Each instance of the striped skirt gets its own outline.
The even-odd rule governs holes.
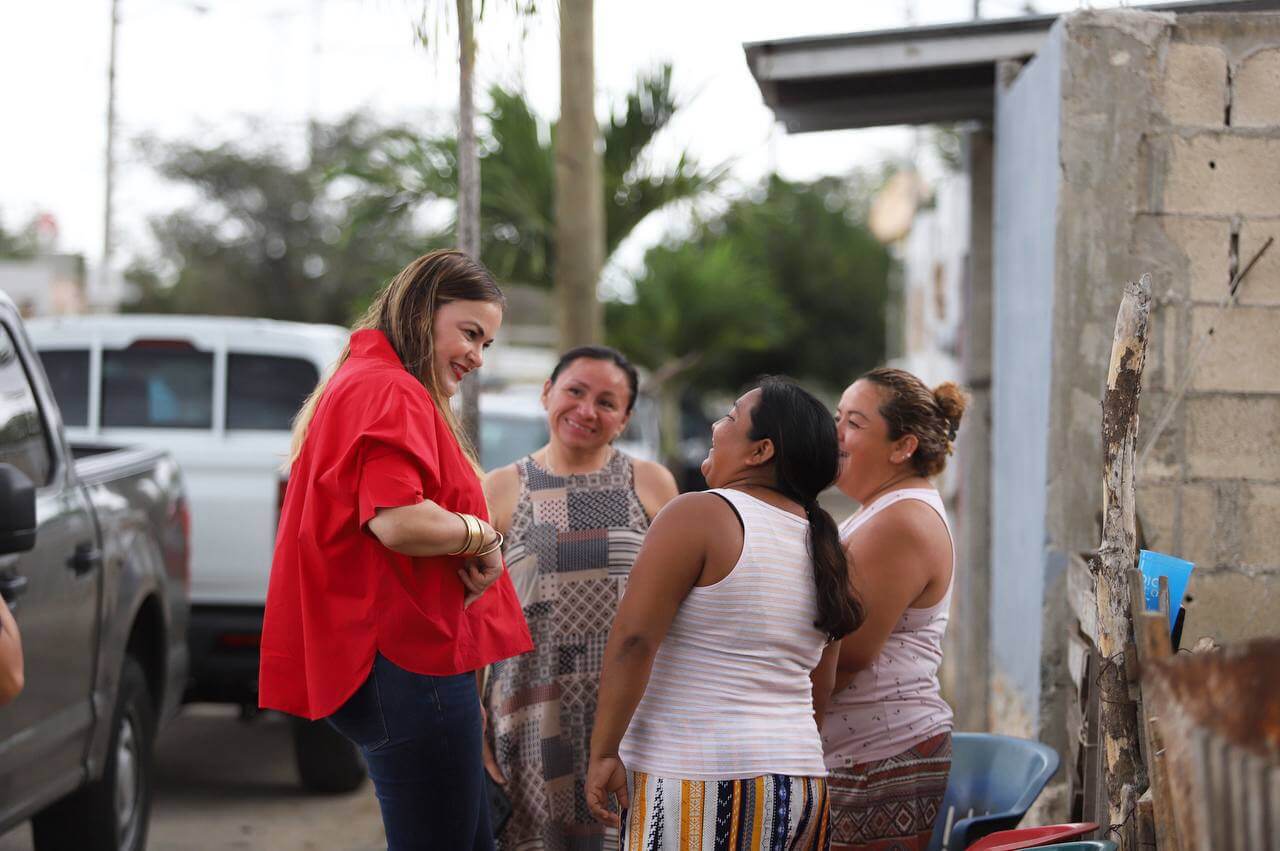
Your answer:
[[[899,755],[882,760],[856,764],[849,768],[830,770],[830,779],[832,851],[924,851],[928,848],[947,785],[952,753],[950,730],[917,743]]]
[[[630,809],[622,815],[623,848],[629,851],[827,851],[829,846],[827,784],[824,778],[768,775],[742,780],[689,780],[660,777],[632,770],[629,779]]]

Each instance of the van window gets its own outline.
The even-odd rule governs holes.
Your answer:
[[[40,357],[50,385],[61,412],[63,423],[68,426],[88,426],[89,351],[82,350],[48,350],[40,352]]]
[[[6,328],[0,328],[0,463],[10,464],[23,472],[38,487],[48,483],[53,468],[48,439],[40,416],[38,404],[28,375],[23,365],[14,341]]]
[[[306,398],[316,386],[320,374],[311,362],[300,358],[266,355],[230,354],[228,358],[226,430],[267,430],[290,431],[294,417]]]
[[[482,414],[480,425],[480,445],[479,450],[481,466],[488,471],[511,463],[541,448],[549,439],[547,423],[544,416],[525,417],[506,414]]]
[[[103,427],[170,428],[207,429],[212,428],[213,355],[190,347],[134,346],[124,350],[103,350],[101,420]]]

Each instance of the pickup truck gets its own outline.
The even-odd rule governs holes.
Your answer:
[[[65,439],[59,409],[12,300],[0,292],[0,590],[11,607],[23,639],[26,687],[12,703],[0,710],[0,834],[31,818],[36,850],[140,851],[145,847],[152,793],[151,754],[157,730],[178,708],[188,666],[184,637],[188,616],[188,515],[181,474],[175,460],[164,451],[93,446],[74,454]]]
[[[302,402],[342,352],[350,332],[336,326],[235,317],[130,314],[69,316],[31,320],[27,327],[54,390],[71,441],[155,446],[171,452],[181,466],[192,505],[191,621],[187,639],[192,661],[184,701],[238,704],[247,719],[256,712],[260,636],[274,542],[286,482],[292,420]],[[367,771],[357,749],[326,723],[291,719],[295,757],[303,787],[326,794],[352,791],[363,782]]]

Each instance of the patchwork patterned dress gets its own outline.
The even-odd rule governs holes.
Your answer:
[[[495,757],[506,776],[513,814],[497,840],[502,851],[599,851],[618,848],[617,831],[596,823],[585,806],[584,787],[603,651],[630,571],[650,522],[635,491],[632,459],[617,450],[603,468],[592,473],[556,476],[528,457],[517,462],[521,490],[505,545],[505,559],[533,638],[534,651],[493,665],[484,693]]]

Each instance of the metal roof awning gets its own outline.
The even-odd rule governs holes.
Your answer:
[[[1058,15],[1044,15],[839,35],[793,38],[745,44],[747,63],[769,107],[790,132],[797,132],[990,119],[993,115],[996,65],[1003,60],[1026,61],[1036,53]],[[1229,0],[1225,2],[1166,3],[1132,8],[1183,13],[1264,11],[1280,9],[1280,0]]]

